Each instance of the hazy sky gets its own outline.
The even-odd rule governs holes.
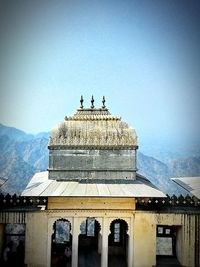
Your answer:
[[[17,1],[6,0],[0,2],[0,113],[0,122],[33,133],[50,130],[67,115],[71,115],[79,105],[80,94],[84,96],[85,106],[89,106],[91,95],[94,95],[96,107],[100,107],[102,96],[106,96],[108,109],[115,115],[119,115],[134,127],[139,135],[169,136],[170,138],[179,137],[193,138],[200,135],[199,117],[200,111],[200,1],[168,0],[109,1],[61,0],[50,1],[41,0]]]

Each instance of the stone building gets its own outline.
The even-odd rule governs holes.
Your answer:
[[[95,108],[93,97],[90,108],[83,108],[83,101],[81,97],[81,106],[73,116],[65,117],[64,121],[53,130],[49,142],[49,167],[47,171],[35,174],[20,197],[14,196],[1,196],[0,201],[1,206],[0,221],[0,247],[2,251],[3,242],[14,236],[25,241],[25,262],[28,267],[50,267],[63,266],[82,267],[97,266],[146,267],[159,266],[159,260],[168,255],[168,267],[171,261],[179,266],[195,267],[200,266],[200,246],[199,242],[200,220],[200,201],[196,198],[188,197],[168,197],[142,176],[137,173],[137,138],[135,130],[120,118],[111,114],[105,106],[105,101],[103,97],[102,108]],[[67,247],[71,249],[71,256],[66,264],[65,252]]]

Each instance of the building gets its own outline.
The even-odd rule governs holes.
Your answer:
[[[0,231],[0,247],[13,236],[25,241],[25,262],[28,267],[48,267],[64,266],[66,246],[72,249],[68,265],[73,267],[90,266],[105,267],[109,266],[146,267],[159,266],[159,260],[167,255],[180,266],[195,267],[200,266],[200,245],[199,241],[200,221],[200,202],[198,198],[186,197],[169,197],[164,194],[145,178],[137,174],[137,138],[135,130],[119,117],[111,115],[105,105],[105,97],[103,99],[101,108],[94,108],[94,100],[92,96],[91,108],[84,108],[82,97],[80,103],[80,107],[73,116],[65,117],[64,121],[53,130],[49,142],[49,167],[47,171],[35,174],[20,197],[14,196],[1,196]]]
[[[199,199],[200,199],[200,177],[179,177],[175,178],[172,178],[172,180],[182,187],[190,193]]]

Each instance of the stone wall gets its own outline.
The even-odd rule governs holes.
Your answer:
[[[86,179],[90,178],[99,179],[134,179],[136,172],[136,150],[117,150],[111,149],[105,150],[76,149],[72,150],[68,149],[56,150],[54,149],[49,151],[49,179],[63,180],[78,179]]]

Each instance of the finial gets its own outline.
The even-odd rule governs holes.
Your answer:
[[[102,102],[103,106],[102,104],[102,109],[105,109],[106,108],[105,104],[106,100],[105,101],[105,96],[103,96]]]
[[[91,105],[91,109],[94,109],[94,99],[92,94]]]
[[[83,105],[84,99],[83,101],[83,96],[81,94],[80,104],[80,108],[83,109]]]

